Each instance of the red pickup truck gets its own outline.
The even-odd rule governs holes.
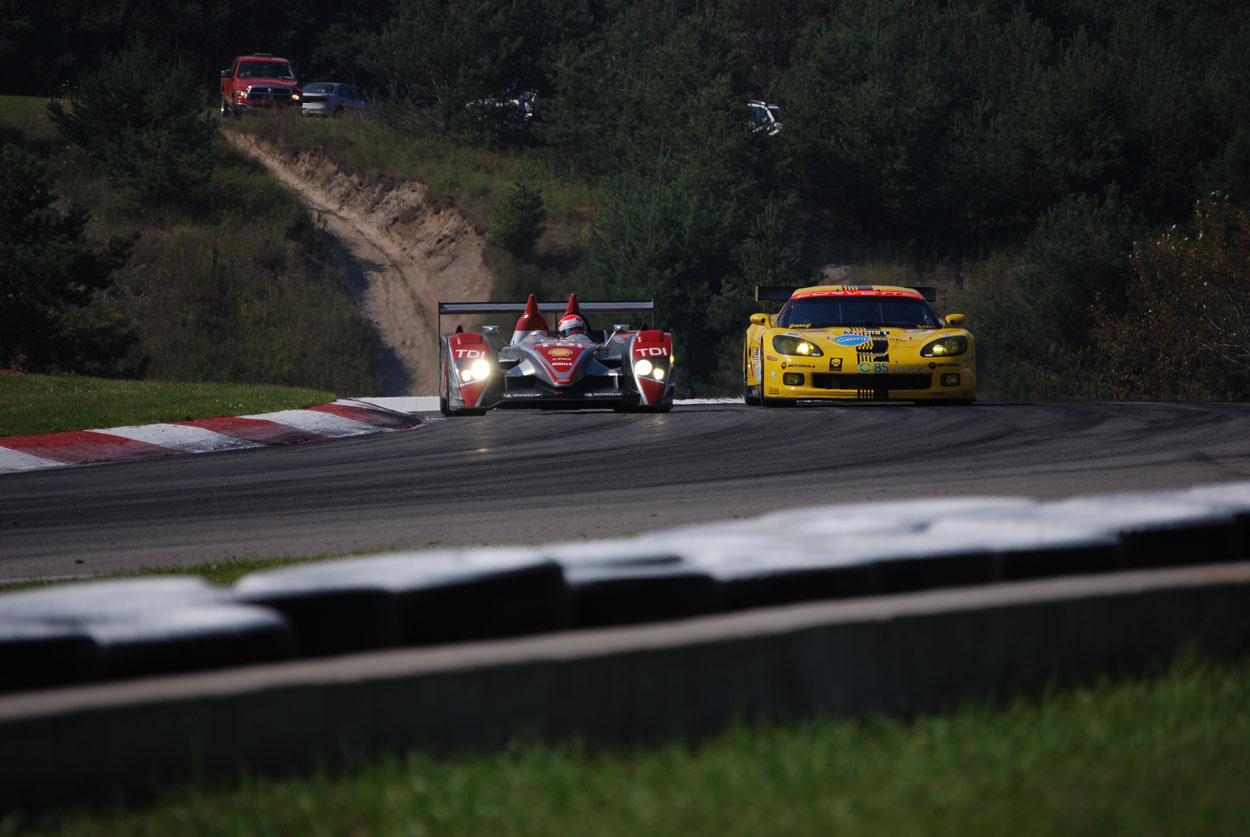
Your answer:
[[[238,116],[247,111],[259,111],[272,112],[294,108],[298,112],[302,95],[294,68],[290,61],[265,53],[256,53],[236,57],[230,69],[221,71],[221,112],[223,116],[233,115]]]

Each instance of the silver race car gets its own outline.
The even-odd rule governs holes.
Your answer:
[[[667,412],[673,404],[673,361],[671,333],[619,323],[606,332],[589,328],[587,313],[652,312],[653,302],[579,302],[573,293],[560,316],[558,306],[547,310],[558,322],[552,330],[533,293],[526,303],[439,303],[440,325],[443,316],[501,313],[521,313],[510,338],[505,343],[498,326],[487,325],[479,332],[465,331],[459,324],[453,332],[440,335],[440,410],[445,415],[480,415],[495,407],[519,407],[571,409],[608,408],[625,411]]]

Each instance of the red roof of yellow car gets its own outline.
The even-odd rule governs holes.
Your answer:
[[[900,286],[872,285],[821,285],[801,288],[795,291],[791,298],[798,299],[817,297],[844,296],[878,296],[901,297],[924,299],[923,295],[914,289]]]

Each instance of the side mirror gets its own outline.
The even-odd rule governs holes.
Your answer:
[[[627,332],[631,329],[629,324],[613,324],[612,329],[612,334],[619,334]]]
[[[963,314],[956,313],[948,315],[945,319],[946,325],[953,327],[960,327],[964,325],[966,318]]]
[[[232,78],[232,70],[226,69],[227,70],[222,70],[220,74],[222,78]]]
[[[497,346],[502,343],[502,339],[499,326],[495,325],[484,325],[481,329],[481,334]]]
[[[750,323],[754,325],[769,326],[769,315],[764,313],[757,313],[750,316]]]

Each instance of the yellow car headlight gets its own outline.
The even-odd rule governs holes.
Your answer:
[[[961,335],[952,335],[939,338],[925,345],[921,350],[920,354],[925,357],[938,357],[955,356],[965,353],[968,349],[968,338]]]
[[[817,345],[797,335],[787,334],[778,334],[773,337],[773,346],[776,351],[783,354],[807,357],[823,357],[823,352]]]

